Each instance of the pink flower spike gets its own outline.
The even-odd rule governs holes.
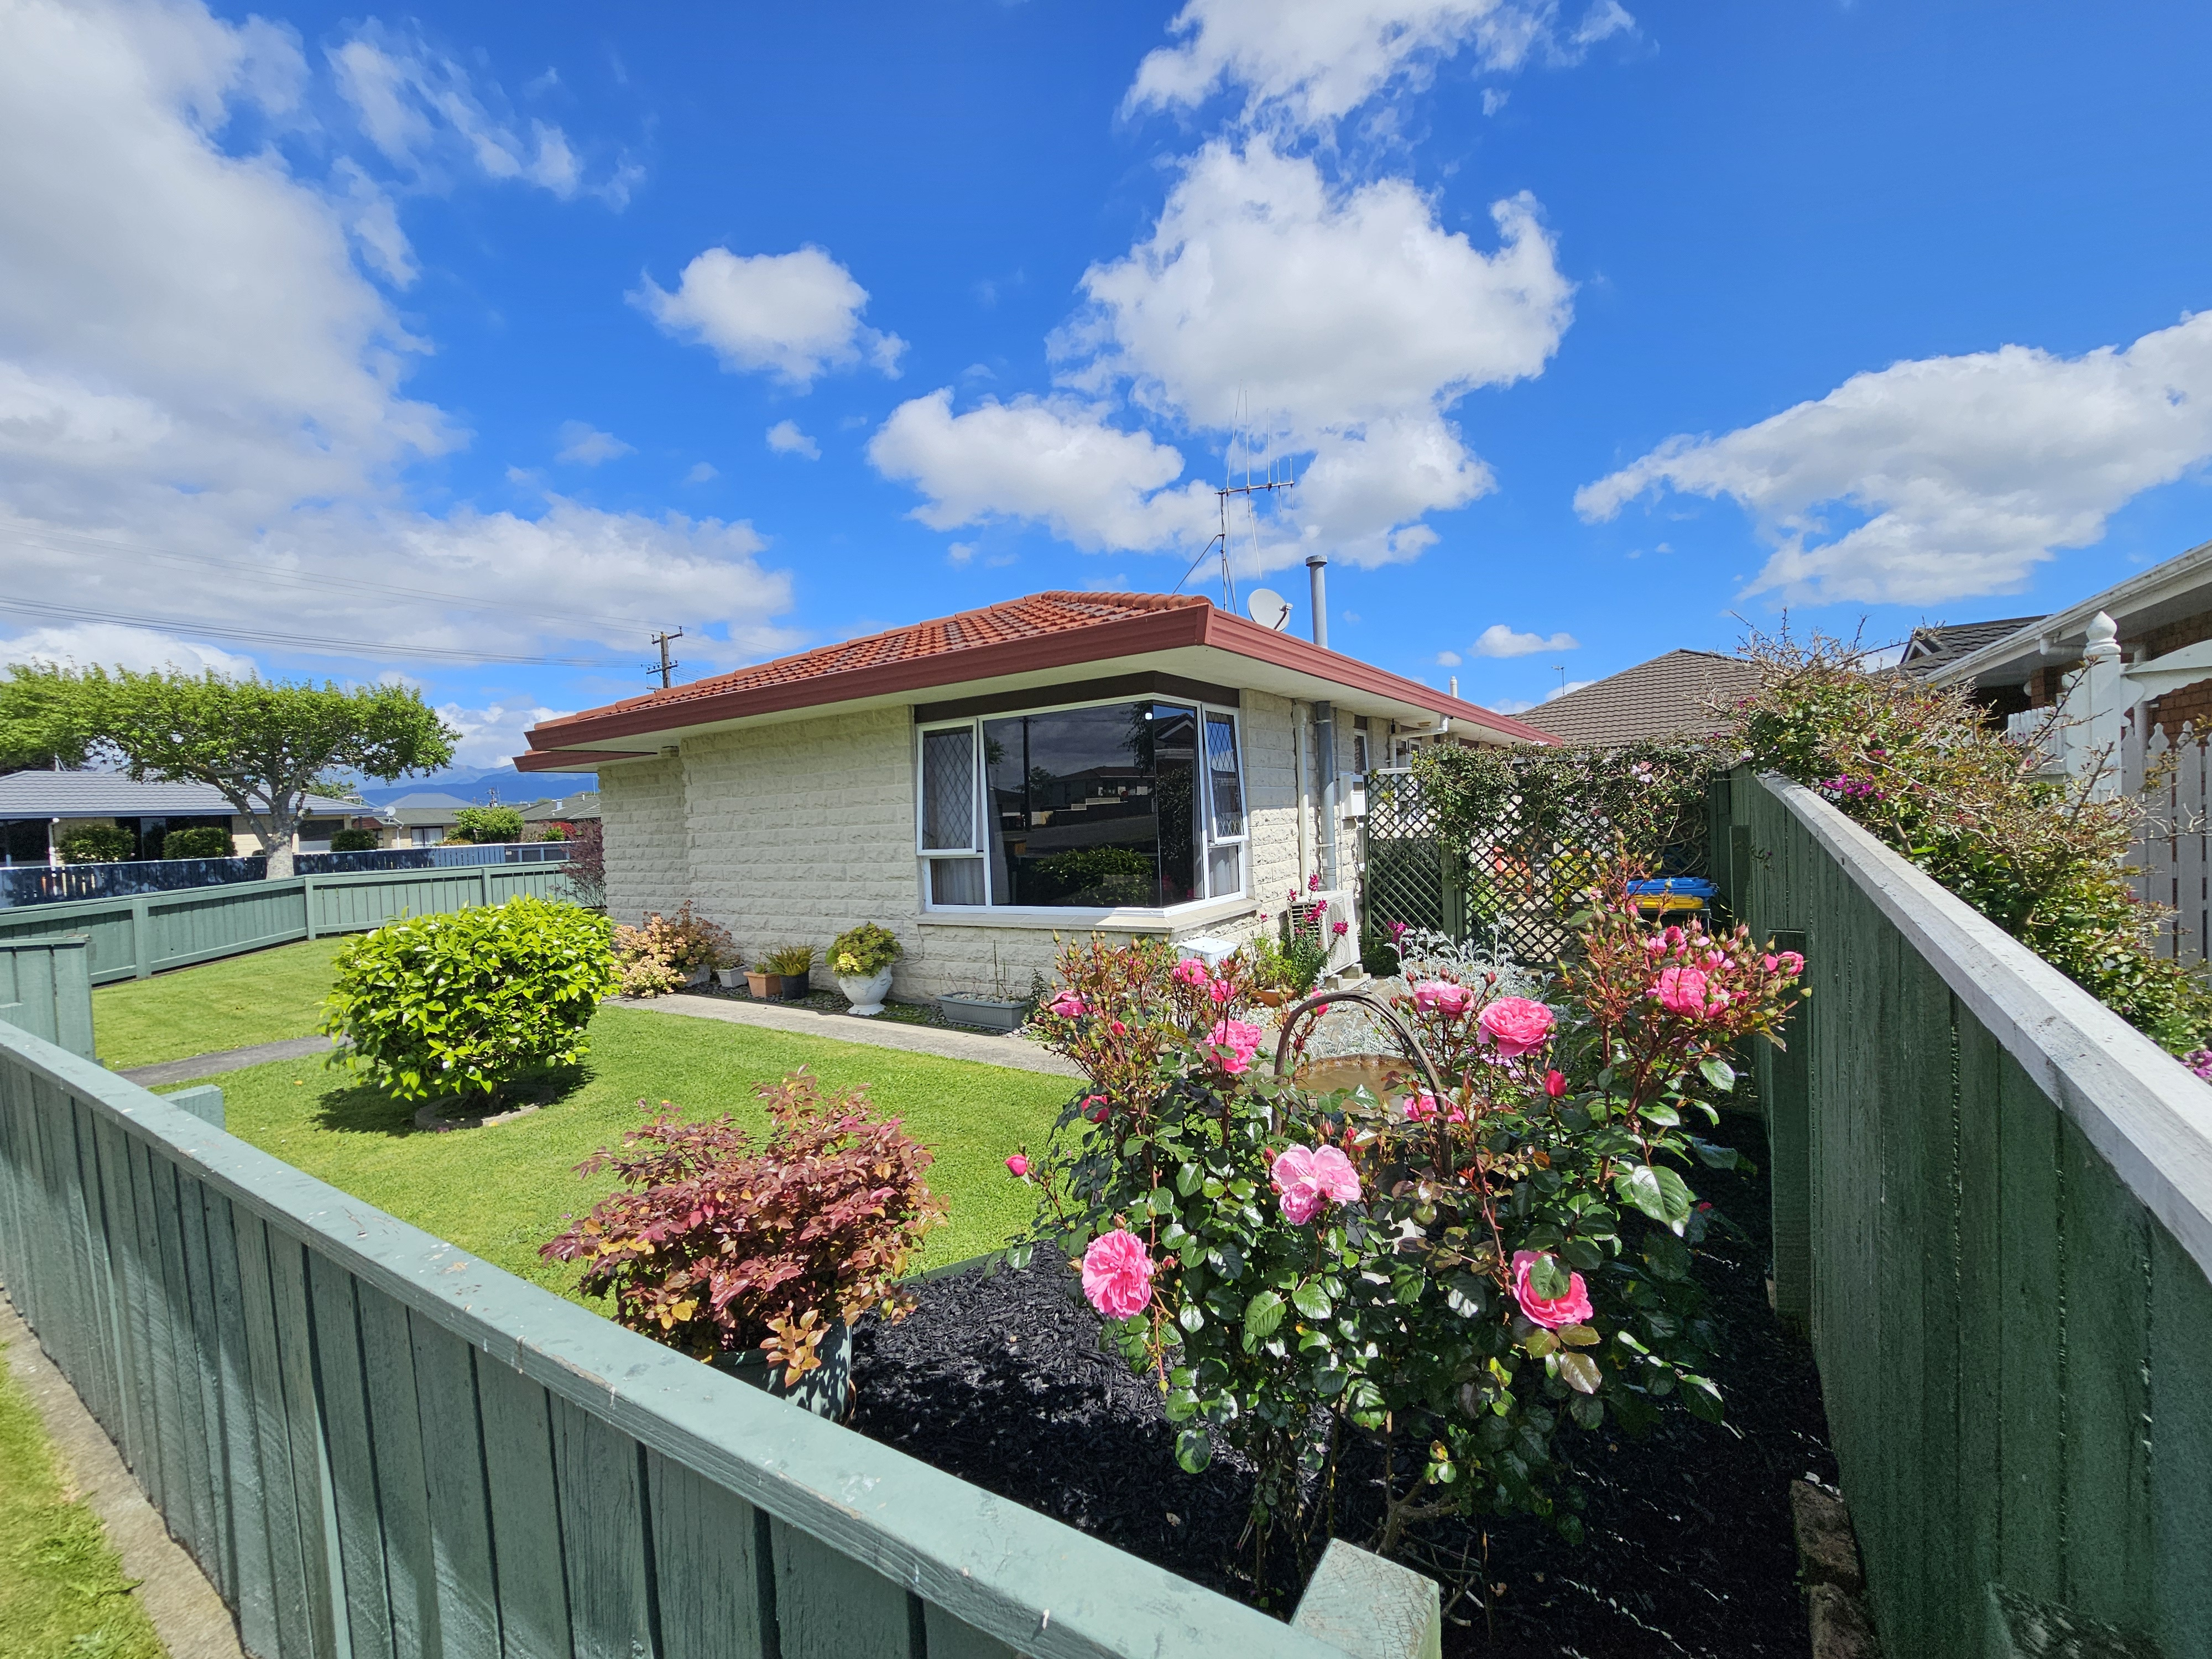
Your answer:
[[[1063,990],[1048,1006],[1049,1012],[1062,1018],[1072,1018],[1081,1017],[1086,1011],[1086,1005],[1082,998],[1072,990]]]
[[[1361,1196],[1358,1175],[1341,1150],[1332,1146],[1312,1148],[1292,1146],[1277,1156],[1271,1169],[1271,1182],[1279,1195],[1280,1212],[1292,1225],[1304,1225],[1329,1201],[1346,1203],[1355,1201]]]
[[[1341,938],[1348,933],[1349,923],[1341,920],[1333,924],[1332,933],[1334,936]]]
[[[1084,1254],[1081,1272],[1083,1290],[1087,1300],[1103,1316],[1126,1319],[1142,1312],[1151,1300],[1154,1265],[1142,1241],[1126,1229],[1117,1229],[1094,1238]]]
[[[1549,1038],[1554,1024],[1554,1017],[1547,1006],[1527,998],[1499,998],[1485,1006],[1479,1018],[1482,1042],[1494,1048],[1499,1059],[1511,1060],[1540,1048]]]
[[[1018,1178],[1026,1179],[1030,1170],[1030,1164],[1024,1154],[1018,1152],[1006,1159],[1006,1164],[1011,1174]]]
[[[1534,1324],[1553,1330],[1588,1322],[1594,1311],[1583,1279],[1577,1272],[1569,1274],[1569,1287],[1565,1295],[1550,1299],[1536,1296],[1528,1286],[1529,1273],[1540,1258],[1538,1252],[1516,1251],[1510,1261],[1513,1292],[1523,1313]]]
[[[1316,891],[1320,890],[1322,884],[1321,873],[1317,871],[1310,876],[1307,884],[1308,891]]]

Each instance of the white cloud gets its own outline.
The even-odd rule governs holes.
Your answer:
[[[1978,354],[1911,361],[1855,376],[1826,396],[1717,438],[1674,437],[1636,462],[1577,491],[1574,504],[1585,520],[1606,520],[1647,490],[1731,497],[1745,507],[1777,548],[1747,592],[1776,593],[1784,603],[1870,602],[1922,605],[2019,590],[2056,549],[2091,545],[2103,536],[2108,517],[2142,491],[2184,477],[2212,459],[2212,312],[2075,359],[2016,344]]]
[[[671,335],[712,348],[727,371],[770,371],[802,390],[828,369],[854,367],[864,359],[884,374],[896,377],[904,341],[863,325],[859,319],[870,297],[846,269],[822,248],[808,245],[791,253],[738,256],[721,247],[705,250],[684,268],[675,293],[661,289],[649,276],[628,297]]]
[[[1617,0],[1597,0],[1572,27],[1561,32],[1556,0],[1190,0],[1168,26],[1179,44],[1156,49],[1146,57],[1123,103],[1124,114],[1148,108],[1193,108],[1224,87],[1244,91],[1246,120],[1274,119],[1307,129],[1329,126],[1395,83],[1424,84],[1437,64],[1471,46],[1474,63],[1485,71],[1510,72],[1538,58],[1554,63],[1577,62],[1591,44],[1635,27]]]
[[[1559,653],[1579,649],[1579,641],[1570,634],[1561,630],[1547,637],[1531,632],[1516,632],[1505,623],[1497,623],[1486,628],[1470,648],[1475,655],[1492,658],[1510,658],[1545,652]]]
[[[295,175],[273,151],[229,156],[211,138],[241,104],[296,97],[298,52],[266,24],[227,25],[191,0],[130,5],[10,0],[0,66],[0,563],[10,601],[163,622],[163,631],[221,656],[240,649],[214,628],[522,655],[586,643],[631,652],[652,626],[695,622],[728,634],[701,652],[734,660],[793,642],[771,620],[789,605],[789,579],[759,564],[763,542],[745,524],[600,512],[550,496],[541,517],[415,510],[406,498],[409,469],[462,441],[442,410],[401,394],[404,368],[423,347],[355,262],[359,204],[345,176],[324,187]],[[98,638],[91,618],[49,614],[58,636]]]
[[[821,453],[818,443],[789,418],[775,423],[766,431],[766,442],[771,451],[779,454],[796,454],[809,459],[819,459]]]
[[[489,179],[534,184],[563,200],[590,194],[622,208],[642,173],[624,162],[596,181],[587,179],[583,164],[561,127],[538,119],[528,121],[527,137],[503,110],[504,101],[495,86],[480,94],[465,68],[420,38],[370,20],[356,35],[326,52],[339,90],[353,108],[363,134],[393,163],[428,183],[443,168],[472,169]]]
[[[978,550],[975,544],[955,542],[950,544],[947,550],[947,562],[956,567],[964,567],[972,562]]]
[[[711,481],[719,476],[718,470],[708,462],[702,461],[694,465],[685,475],[685,482],[694,484],[702,484]]]
[[[1462,665],[1463,660],[1460,654],[1452,651],[1445,650],[1438,653],[1436,660],[1438,665],[1448,667],[1457,667]]]
[[[438,705],[437,713],[459,734],[453,764],[464,767],[501,768],[529,747],[526,734],[532,726],[574,712],[534,706],[515,706],[496,703],[480,708],[470,708],[451,702]]]
[[[912,482],[929,500],[911,515],[933,529],[945,531],[1002,519],[1046,524],[1060,537],[1086,550],[1157,550],[1199,544],[1212,532],[1218,518],[1212,489],[1202,481],[1170,489],[1185,469],[1181,453],[1143,432],[1124,431],[1108,423],[1099,410],[1068,398],[988,401],[963,415],[951,413],[950,387],[901,404],[868,443],[869,460],[887,477]]]
[[[252,658],[155,630],[117,624],[94,623],[33,629],[13,638],[0,639],[0,663],[38,663],[68,667],[103,665],[143,672],[173,667],[196,675],[210,670],[234,678],[258,676],[260,671]]]
[[[1208,431],[1240,428],[1251,410],[1275,452],[1311,456],[1256,565],[1265,570],[1294,562],[1316,546],[1362,566],[1408,560],[1436,538],[1419,520],[1425,513],[1462,507],[1493,487],[1490,470],[1468,449],[1445,412],[1468,392],[1540,374],[1571,319],[1572,286],[1559,271],[1534,200],[1523,195],[1492,204],[1498,245],[1487,253],[1438,223],[1434,204],[1403,178],[1333,186],[1314,161],[1255,138],[1241,147],[1215,141],[1188,161],[1151,235],[1121,259],[1091,268],[1083,280],[1089,309],[1054,341],[1071,384],[1099,393],[1121,385],[1139,406]]]
[[[581,421],[563,422],[556,434],[561,446],[555,459],[564,464],[595,466],[608,460],[635,453],[634,447],[607,432],[598,429]]]

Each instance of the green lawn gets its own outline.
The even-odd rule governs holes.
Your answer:
[[[537,1248],[613,1184],[611,1177],[580,1178],[574,1166],[641,1120],[637,1103],[672,1100],[689,1116],[732,1109],[751,1127],[766,1127],[753,1088],[806,1065],[830,1087],[866,1084],[878,1108],[895,1114],[937,1155],[928,1182],[948,1203],[950,1224],[933,1234],[923,1266],[936,1266],[991,1250],[1031,1221],[1036,1189],[1009,1176],[1002,1160],[1021,1143],[1039,1151],[1074,1083],[1059,1077],[641,1010],[601,1007],[592,1024],[587,1079],[566,1098],[533,1115],[486,1129],[432,1134],[412,1131],[413,1108],[392,1104],[319,1060],[261,1066],[222,1076],[228,1129],[282,1159],[509,1271],[573,1295],[574,1268],[539,1259]]]
[[[161,1659],[164,1650],[123,1573],[98,1517],[64,1492],[52,1445],[26,1392],[6,1369],[4,1346],[0,1346],[0,1468],[7,1472],[0,1480],[0,1655],[78,1659]]]
[[[329,938],[282,946],[136,981],[100,987],[94,991],[94,1038],[101,1063],[119,1070],[317,1033],[322,1001],[333,982],[332,960],[344,939]]]

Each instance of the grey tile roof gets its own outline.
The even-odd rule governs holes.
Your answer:
[[[1918,678],[2044,619],[2039,615],[1960,624],[1941,624],[1915,629],[1898,665],[1902,673]]]
[[[599,794],[595,790],[580,792],[558,799],[548,799],[532,803],[521,808],[525,822],[534,823],[599,817],[600,814]]]
[[[1705,712],[1711,698],[1731,701],[1751,693],[1758,686],[1757,667],[1745,658],[1679,648],[1575,690],[1521,714],[1520,719],[1572,744],[1604,744],[1711,734],[1727,724]]]
[[[165,817],[231,815],[231,804],[213,787],[191,782],[134,781],[122,773],[27,769],[0,775],[0,818],[95,817]],[[308,811],[320,815],[368,815],[374,810],[360,805],[319,796],[307,798]]]
[[[434,810],[449,812],[469,807],[477,803],[441,792],[427,791],[414,793],[398,797],[386,804],[390,807],[402,811]]]

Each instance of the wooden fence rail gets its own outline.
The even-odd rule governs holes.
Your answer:
[[[1753,928],[1805,951],[1812,993],[1781,1055],[1765,1049],[1757,1069],[1773,1146],[1776,1303],[1808,1320],[1844,1487],[1857,1527],[1875,1620],[1890,1659],[1993,1659],[2008,1654],[2023,1601],[2100,1622],[2165,1659],[2212,1656],[2212,1091],[2084,992],[1806,789],[1739,770],[1728,804],[1738,854],[1729,871],[1736,911]]]
[[[1234,1655],[1257,1659],[1345,1659],[1345,1650],[745,1386],[422,1233],[55,1046],[0,1024],[0,1269],[8,1293],[238,1619],[244,1646],[265,1659],[874,1659]],[[1436,1587],[1402,1570],[1332,1545],[1315,1628],[1354,1628],[1362,1653],[1436,1654]],[[1415,1634],[1412,1645],[1377,1645],[1376,1628],[1395,1614]]]
[[[568,890],[561,865],[550,863],[335,875],[313,875],[126,897],[64,902],[0,911],[0,942],[61,933],[88,936],[91,983],[104,984],[324,934],[371,929],[404,914],[448,913],[525,894],[562,897]]]
[[[82,936],[0,941],[0,1019],[90,1060],[94,1055],[90,994],[89,940]]]

